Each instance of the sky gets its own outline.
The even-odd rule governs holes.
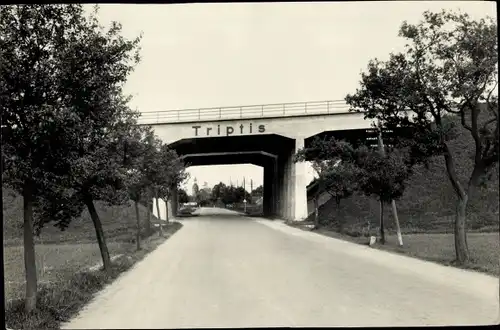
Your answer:
[[[483,1],[399,1],[376,2],[360,1],[361,2],[281,3],[172,4],[100,4],[99,20],[106,27],[112,20],[123,24],[123,36],[133,38],[142,33],[141,60],[125,85],[125,92],[133,96],[130,106],[143,112],[176,109],[344,99],[346,94],[355,92],[361,76],[371,58],[387,59],[389,54],[404,49],[405,39],[398,37],[398,30],[403,20],[417,24],[425,10],[459,9],[475,18],[488,16],[496,17],[496,3]],[[186,184],[189,192],[195,176],[199,184],[205,182],[212,186],[220,181],[229,183],[230,176],[234,183],[239,176],[253,179],[255,187],[263,182],[263,169],[253,165],[227,165],[223,166],[201,166],[188,168],[191,178]],[[307,176],[310,181],[314,174],[310,167]]]

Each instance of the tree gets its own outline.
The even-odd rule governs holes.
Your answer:
[[[398,245],[403,247],[403,242],[402,235],[400,227],[398,214],[396,204],[394,199],[391,199],[391,204],[396,227],[397,234],[398,240]],[[385,146],[382,137],[382,129],[377,129],[378,133],[377,139],[378,143],[378,150],[381,156],[384,157],[386,156]],[[407,179],[409,175],[412,171],[411,164],[408,160],[408,155],[405,155],[406,163],[402,164],[405,168],[406,173],[407,177],[403,178],[403,181]],[[383,213],[384,201],[380,199],[380,213],[381,223],[383,223]]]
[[[214,185],[211,192],[211,200],[215,203],[223,198],[224,191],[226,188],[225,184],[221,182],[217,183],[219,184]]]
[[[148,235],[151,231],[151,212],[153,208],[153,200],[155,198],[158,217],[160,221],[160,213],[158,200],[165,180],[164,176],[165,172],[165,165],[162,161],[162,141],[157,138],[153,133],[146,136],[147,154],[147,159],[146,161],[148,165],[145,169],[145,180],[147,187],[146,192],[144,195],[144,200],[147,206],[148,213],[147,216],[147,229]],[[162,235],[162,226],[160,222],[159,230],[159,234]]]
[[[43,6],[17,5],[0,7],[0,103],[3,123],[5,127],[3,131],[4,172],[5,182],[16,190],[24,197],[24,244],[26,283],[26,309],[29,313],[36,308],[37,281],[33,235],[33,207],[37,202],[47,212],[53,208],[45,203],[52,198],[36,201],[40,196],[53,194],[63,196],[61,186],[67,186],[69,180],[67,175],[72,165],[67,161],[71,155],[71,141],[67,141],[67,137],[73,135],[72,125],[75,121],[74,104],[69,101],[72,95],[63,82],[64,71],[68,68],[66,55],[88,26],[88,22],[83,16],[83,9],[81,5],[47,5]]]
[[[185,166],[182,160],[173,149],[171,149],[156,138],[155,143],[157,148],[151,149],[151,155],[150,159],[152,164],[147,173],[147,181],[150,185],[151,196],[156,199],[158,218],[160,214],[159,204],[158,202],[160,198],[166,201],[166,221],[168,221],[168,200],[170,200],[171,196],[188,177],[188,174],[185,170]],[[163,234],[161,223],[159,234]]]
[[[33,207],[38,203],[44,213],[55,213],[59,207],[72,207],[72,203],[55,204],[67,191],[71,191],[72,200],[81,199],[89,209],[93,220],[105,267],[109,269],[109,259],[100,223],[92,201],[96,197],[105,197],[109,201],[118,199],[113,189],[120,185],[121,172],[111,179],[108,174],[116,169],[113,164],[105,168],[97,167],[101,175],[91,175],[98,181],[86,180],[96,159],[104,159],[114,154],[117,134],[113,131],[120,126],[120,115],[126,112],[120,86],[132,68],[130,52],[136,48],[138,40],[129,42],[118,36],[121,27],[115,23],[107,34],[102,32],[94,15],[87,19],[80,5],[27,6],[1,7],[2,86],[1,97],[8,134],[6,153],[9,165],[6,173],[12,186],[22,193],[25,203],[25,263],[27,282],[26,309],[30,311],[36,308],[36,270],[34,260],[33,227]],[[66,216],[75,210],[71,210],[59,218],[61,227],[67,226],[72,217]],[[43,227],[44,219],[38,224]]]
[[[236,188],[232,186],[226,186],[222,193],[222,199],[221,197],[222,202],[226,205],[233,204],[237,202]]]
[[[93,138],[86,141],[78,141],[81,143],[74,145],[85,148],[89,148],[72,161],[72,165],[71,176],[72,180],[71,184],[78,192],[81,199],[85,204],[88,209],[96,231],[96,235],[103,261],[104,269],[110,270],[111,264],[101,220],[94,205],[95,200],[105,201],[110,205],[123,205],[128,203],[127,170],[123,163],[123,155],[120,151],[123,147],[124,140],[127,130],[122,131],[116,127],[111,126],[108,135],[102,135],[97,138]]]
[[[151,214],[153,205],[152,201],[154,194],[153,185],[156,181],[158,176],[157,172],[158,156],[158,151],[160,148],[161,142],[154,134],[153,130],[148,130],[144,137],[143,144],[144,147],[141,171],[143,178],[143,190],[141,195],[141,199],[147,209],[146,222],[146,232],[148,236],[151,232]]]
[[[341,199],[349,196],[352,192],[353,188],[347,186],[354,182],[347,179],[343,181],[343,185],[335,181],[336,177],[335,173],[340,169],[336,169],[342,157],[347,157],[349,153],[341,151],[345,144],[341,143],[333,138],[322,139],[316,136],[309,147],[298,150],[294,157],[294,162],[310,161],[313,168],[318,176],[316,184],[312,193],[315,208],[314,227],[316,230],[319,226],[319,214],[318,199],[323,192],[328,191],[336,200],[338,205]],[[349,168],[346,165],[345,169]]]
[[[129,176],[128,186],[129,188],[130,199],[133,201],[136,215],[136,230],[135,235],[136,249],[138,252],[141,248],[140,240],[141,238],[140,233],[141,235],[141,225],[139,209],[139,203],[143,188],[141,183],[142,180],[141,175],[137,169],[133,169],[128,172]]]
[[[251,192],[251,195],[254,196],[262,196],[263,194],[263,186],[261,185],[259,186]]]
[[[399,35],[410,41],[404,53],[391,54],[389,61],[381,62],[376,60],[369,63],[368,72],[362,74],[360,87],[354,95],[348,95],[345,100],[357,111],[365,111],[365,117],[379,120],[386,127],[412,128],[414,134],[404,139],[407,147],[411,150],[412,163],[424,162],[431,156],[440,155],[444,157],[448,177],[457,197],[457,206],[454,224],[456,261],[460,264],[466,264],[469,260],[466,230],[467,205],[471,195],[481,180],[498,162],[499,139],[498,112],[498,97],[495,93],[498,79],[497,25],[495,21],[490,17],[475,21],[466,14],[445,11],[434,13],[426,11],[422,21],[415,25],[404,22],[400,29]],[[455,160],[448,144],[455,134],[448,116],[458,116],[463,127],[468,130],[474,142],[474,164],[466,183],[460,180],[456,171]]]
[[[34,232],[36,235],[40,235],[43,228],[47,223],[54,223],[54,226],[57,227],[63,231],[67,228],[72,220],[80,215],[85,207],[76,190],[58,186],[53,186],[46,190],[43,195],[38,196],[33,202],[34,218]]]
[[[70,165],[71,187],[75,188],[88,209],[96,231],[96,235],[105,269],[109,271],[111,264],[101,220],[95,208],[94,200],[104,200],[110,205],[122,205],[128,202],[128,192],[126,184],[127,169],[124,165],[124,144],[132,128],[136,123],[137,113],[128,107],[129,97],[124,96],[122,86],[139,60],[138,48],[140,39],[128,40],[120,35],[121,25],[114,22],[107,32],[97,23],[97,8],[84,25],[80,26],[79,38],[71,42],[69,47],[61,55],[64,68],[60,77],[62,88],[68,95],[64,102],[73,109],[72,131],[65,135],[65,139],[72,144],[71,157],[66,158]]]
[[[360,172],[357,179],[361,191],[368,196],[376,196],[380,203],[380,224],[379,229],[380,231],[381,243],[385,244],[384,215],[384,204],[388,203],[399,198],[403,195],[405,187],[405,182],[408,178],[410,174],[409,168],[407,166],[407,156],[404,151],[398,150],[393,150],[385,155],[375,150],[371,150],[365,147],[361,147],[357,149],[357,155],[356,164]]]
[[[210,202],[212,199],[212,195],[210,190],[206,188],[203,188],[198,191],[197,200],[200,206],[207,206]]]
[[[187,192],[183,189],[178,189],[178,199],[179,203],[184,204],[189,202],[189,198]]]
[[[322,173],[322,180],[324,183],[324,190],[330,194],[336,200],[337,210],[340,206],[340,201],[351,196],[358,188],[359,169],[356,166],[349,162],[343,162],[339,161],[339,162],[330,167],[326,168]],[[338,218],[341,232],[343,231],[343,220]],[[317,201],[315,206],[317,211]]]
[[[166,145],[163,145],[160,152],[160,161],[163,174],[159,180],[159,196],[165,200],[166,210],[166,221],[169,222],[168,213],[168,202],[171,198],[173,193],[178,190],[181,184],[189,177],[184,163],[180,157],[177,154],[175,150],[171,149]]]
[[[150,160],[152,159],[148,153],[149,149],[148,141],[152,141],[147,137],[154,136],[153,129],[149,126],[135,126],[133,130],[131,130],[130,135],[124,142],[124,162],[127,169],[128,179],[127,185],[129,190],[129,197],[134,203],[136,218],[136,227],[135,238],[137,251],[141,249],[140,243],[141,233],[141,224],[139,210],[139,204],[149,188],[149,183],[147,180],[147,174],[153,164]]]

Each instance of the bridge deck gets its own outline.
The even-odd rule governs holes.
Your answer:
[[[147,112],[142,112],[141,116],[138,121],[139,124],[178,123],[183,122],[224,120],[239,119],[252,119],[276,117],[291,117],[309,115],[349,113],[349,106],[342,100],[331,100],[329,101],[297,102],[293,103],[267,104],[240,106],[205,108],[193,109],[171,110]]]

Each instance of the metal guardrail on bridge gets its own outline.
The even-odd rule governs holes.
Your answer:
[[[140,124],[175,123],[183,122],[204,121],[242,119],[251,119],[275,117],[288,117],[309,115],[347,113],[350,107],[342,100],[332,100],[330,101],[323,101],[303,102],[271,104],[222,107],[176,110],[172,110],[149,112],[142,112],[138,122]]]

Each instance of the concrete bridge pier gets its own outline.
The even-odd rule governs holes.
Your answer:
[[[305,162],[293,163],[293,155],[300,149],[304,147],[304,138],[300,137],[295,139],[294,147],[291,148],[278,157],[276,169],[277,170],[276,181],[277,187],[276,191],[277,205],[276,214],[287,220],[301,221],[307,218],[307,197],[306,166]]]
[[[292,164],[292,179],[290,183],[292,186],[292,191],[293,191],[291,200],[293,212],[292,219],[296,221],[300,221],[306,219],[308,215],[307,208],[307,199],[306,162],[301,162],[293,163],[293,155],[300,149],[304,148],[305,140],[303,137],[295,138],[295,148],[290,160]]]

